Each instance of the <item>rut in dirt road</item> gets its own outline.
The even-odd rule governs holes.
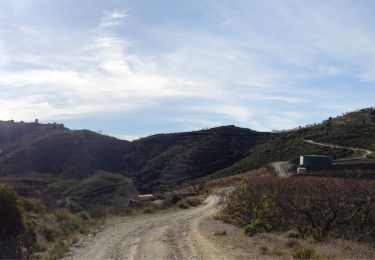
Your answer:
[[[170,213],[146,216],[142,216],[137,218],[125,218],[119,222],[105,229],[94,237],[90,237],[70,251],[64,259],[90,260],[109,259],[233,259],[233,257],[216,246],[202,235],[199,230],[199,223],[202,219],[215,213],[216,197],[210,196],[202,206],[192,209]]]

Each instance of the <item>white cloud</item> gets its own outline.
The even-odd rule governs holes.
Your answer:
[[[120,26],[124,18],[128,17],[128,13],[124,10],[113,10],[111,11],[107,11],[101,19],[99,27],[101,29],[107,29],[113,27]]]
[[[322,74],[327,75],[333,76],[337,76],[341,74],[342,74],[342,69],[338,68],[340,67],[334,66],[327,66],[323,65],[319,67],[318,68],[318,69]]]
[[[253,112],[248,108],[244,106],[237,105],[223,104],[208,104],[210,105],[198,106],[194,106],[189,109],[208,113],[213,113],[229,117],[230,119],[234,119],[235,120],[239,123],[244,123],[248,122],[251,118],[253,114]]]
[[[7,63],[8,60],[8,56],[3,45],[5,45],[2,42],[1,38],[0,41],[0,69],[2,65]]]
[[[27,120],[37,117],[43,120],[69,118],[115,112],[128,113],[143,109],[151,111],[160,107],[174,111],[181,110],[204,112],[213,115],[211,119],[194,118],[191,127],[196,129],[201,125],[216,125],[217,116],[262,129],[263,110],[304,106],[313,103],[318,107],[324,107],[318,93],[326,85],[308,90],[310,80],[342,76],[349,73],[357,80],[370,81],[375,80],[375,38],[368,28],[361,25],[350,12],[344,11],[339,7],[317,1],[313,3],[301,3],[297,1],[270,1],[265,5],[259,2],[235,3],[223,7],[223,2],[219,1],[212,4],[224,18],[219,30],[205,30],[205,25],[194,29],[180,28],[166,25],[138,23],[140,33],[128,35],[128,30],[121,28],[127,25],[126,19],[133,19],[126,11],[118,9],[106,12],[98,21],[97,27],[85,32],[42,30],[37,27],[13,24],[8,30],[0,30],[0,117]],[[295,126],[305,118],[279,114],[270,116],[266,124],[271,128]],[[178,108],[166,105],[171,100],[185,104]],[[307,91],[316,93],[304,98]],[[257,12],[258,4],[264,12]],[[326,96],[324,102],[329,102],[330,98]]]
[[[364,71],[358,75],[357,74],[357,78],[361,81],[366,82],[374,82],[375,80],[375,67],[373,68],[369,68]]]
[[[134,135],[118,134],[109,134],[112,136],[122,140],[133,141],[141,138],[145,136]]]

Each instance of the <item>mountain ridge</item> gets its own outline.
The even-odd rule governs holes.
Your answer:
[[[255,169],[272,161],[295,160],[302,154],[327,154],[339,159],[350,155],[350,151],[312,146],[302,141],[307,139],[367,149],[375,149],[375,108],[367,108],[325,120],[321,123],[300,128],[276,133],[260,132],[231,125],[189,132],[157,134],[131,141],[121,140],[87,130],[71,130],[59,124],[19,123],[0,121],[0,182],[8,182],[14,184],[17,189],[25,193],[32,192],[38,194],[42,197],[48,194],[71,197],[78,196],[77,201],[81,200],[78,189],[90,190],[90,194],[96,194],[107,198],[124,190],[114,182],[126,183],[129,190],[136,189],[141,193],[166,191],[188,183],[231,175]],[[101,198],[92,201],[105,201]],[[114,174],[120,178],[113,178]],[[90,203],[86,199],[84,203]]]

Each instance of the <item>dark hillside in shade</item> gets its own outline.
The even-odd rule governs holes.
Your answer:
[[[166,134],[161,134],[152,136],[138,140],[132,143],[133,147],[131,152],[125,156],[125,164],[128,168],[126,172],[137,180],[143,191],[150,191],[155,189],[164,189],[182,184],[186,181],[202,177],[215,172],[232,164],[249,154],[255,149],[257,145],[264,143],[272,134],[266,133],[262,133],[243,128],[239,128],[234,126],[224,126],[205,130],[184,133]]]
[[[121,140],[86,130],[73,131],[56,124],[18,123],[6,122],[0,126],[0,132],[5,136],[0,136],[0,140],[4,140],[0,145],[2,152],[0,156],[0,176],[11,178],[19,175],[26,176],[33,173],[48,174],[66,180],[83,180],[91,176],[98,171],[104,171],[117,174],[131,178],[141,192],[148,192],[168,189],[185,182],[211,174],[234,163],[250,153],[256,146],[265,142],[270,135],[269,133],[261,133],[247,129],[233,126],[227,126],[192,132],[165,134],[160,134],[144,138],[131,142]]]

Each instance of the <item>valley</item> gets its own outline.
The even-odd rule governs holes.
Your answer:
[[[259,254],[260,244],[243,234],[243,226],[249,222],[238,222],[233,226],[214,219],[221,211],[212,194],[218,187],[236,191],[242,184],[261,181],[275,175],[283,177],[271,181],[267,185],[281,181],[303,183],[304,178],[320,178],[327,176],[361,180],[364,172],[370,188],[374,178],[371,162],[373,158],[375,125],[374,117],[375,109],[368,108],[326,120],[321,123],[277,132],[260,132],[233,126],[225,126],[189,132],[154,135],[129,142],[86,130],[71,130],[59,124],[21,123],[10,121],[0,123],[0,182],[12,186],[5,191],[13,189],[19,198],[18,206],[26,227],[33,227],[31,243],[27,249],[30,254],[48,255],[53,259],[62,257],[73,245],[65,259],[221,259],[237,259],[275,257],[274,253]],[[314,172],[308,176],[293,174],[299,162],[299,156],[310,154],[325,155],[333,157],[336,168],[318,174]],[[139,200],[139,194],[148,194],[159,203]],[[196,207],[196,196],[204,196],[209,198],[202,206]],[[221,241],[226,240],[228,245],[241,249],[223,251]],[[366,168],[357,174],[357,163],[366,163]],[[295,248],[284,249],[284,255],[290,257]],[[227,240],[233,234],[227,235],[226,230],[233,230],[234,241]],[[257,248],[245,247],[243,243],[257,244]],[[321,256],[325,254],[319,246],[314,246]],[[216,230],[213,226],[225,226],[225,230]],[[305,244],[306,240],[301,238],[298,243]],[[371,198],[372,190],[368,189],[369,194],[366,198]],[[98,225],[104,228],[100,233],[97,229]],[[282,234],[278,239],[285,242]],[[334,254],[339,255],[339,246]],[[352,255],[356,256],[360,253],[355,251]],[[239,241],[234,239],[241,234]],[[366,255],[372,253],[366,249]]]

